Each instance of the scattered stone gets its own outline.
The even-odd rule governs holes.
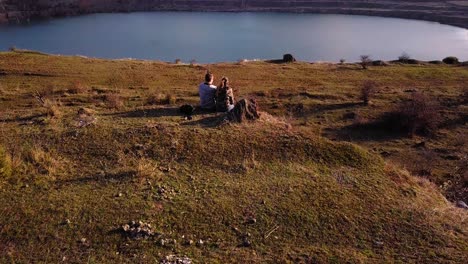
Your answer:
[[[250,247],[252,244],[250,240],[246,237],[244,237],[241,244],[239,245],[242,247]]]
[[[189,258],[185,256],[182,257],[173,255],[168,255],[170,256],[166,256],[163,260],[160,261],[161,264],[191,264],[192,262],[193,261]]]
[[[158,244],[159,245],[164,247],[168,247],[175,246],[177,244],[177,240],[169,238],[162,238],[157,242]]]
[[[252,217],[248,219],[247,223],[250,224],[255,224],[257,222],[256,218],[255,218]]]
[[[63,221],[62,224],[63,225],[70,225],[71,223],[72,222],[68,219],[67,219]]]
[[[413,93],[419,91],[416,89],[407,89],[403,91],[406,93]]]
[[[92,110],[85,108],[81,108],[78,110],[77,117],[77,126],[81,128],[91,125],[95,124],[97,120]]]
[[[89,246],[89,241],[85,238],[81,238],[79,241],[79,243],[85,246]]]
[[[123,195],[124,194],[120,192],[115,196],[118,197],[122,197]]]
[[[197,242],[197,246],[203,246],[204,245],[204,241],[201,239],[200,238]]]
[[[131,222],[122,226],[121,229],[124,235],[132,239],[141,239],[150,237],[155,235],[150,224],[142,222],[143,221],[134,222],[136,221],[131,221]]]
[[[176,191],[170,188],[163,186],[162,187],[161,185],[156,187],[156,192],[155,190],[154,198],[159,201],[164,200],[170,200],[176,195]]]
[[[468,205],[463,201],[459,200],[458,202],[457,200],[456,206],[459,207],[457,208],[468,209]]]
[[[459,156],[455,155],[446,155],[442,157],[447,160],[452,160],[452,161],[456,160],[460,160],[461,158]]]
[[[387,157],[391,155],[391,153],[387,151],[384,151],[380,152],[380,153],[382,157]]]
[[[383,247],[384,244],[385,243],[379,240],[374,240],[373,242],[375,247],[379,247],[379,248]]]
[[[184,244],[188,246],[190,246],[194,244],[194,241],[190,239],[186,240]]]

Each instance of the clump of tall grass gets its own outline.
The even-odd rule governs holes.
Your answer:
[[[109,94],[106,94],[104,97],[104,101],[107,107],[110,108],[116,109],[120,109],[124,107],[124,102],[123,98],[120,95],[113,93]]]
[[[147,97],[146,104],[149,105],[168,105],[175,104],[177,100],[177,98],[175,95],[169,94],[163,94],[159,93],[157,94],[151,95]]]
[[[13,169],[12,168],[12,159],[10,154],[5,150],[3,146],[0,146],[0,176],[6,178],[10,177],[12,174]]]

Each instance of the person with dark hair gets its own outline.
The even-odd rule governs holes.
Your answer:
[[[214,75],[212,73],[208,72],[207,72],[205,76],[205,82],[199,85],[200,107],[205,110],[211,111],[215,111],[216,110],[216,106],[215,97],[217,88],[213,83],[214,79]]]
[[[233,91],[231,87],[229,87],[229,81],[227,77],[223,77],[221,83],[217,88],[216,93],[216,111],[219,112],[226,112],[232,110],[234,107],[235,102],[234,99]]]

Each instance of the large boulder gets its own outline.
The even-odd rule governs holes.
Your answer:
[[[297,61],[296,60],[292,54],[284,54],[283,57],[283,62],[287,62],[288,63],[293,62]]]

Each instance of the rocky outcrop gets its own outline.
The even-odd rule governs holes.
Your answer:
[[[405,1],[390,0],[288,0],[0,0],[0,23],[18,23],[27,22],[31,19],[78,15],[88,13],[111,12],[158,11],[225,11],[229,12],[246,11],[262,12],[266,11],[335,14],[347,14],[381,16],[407,18],[432,21],[468,28],[468,1],[409,0]]]

